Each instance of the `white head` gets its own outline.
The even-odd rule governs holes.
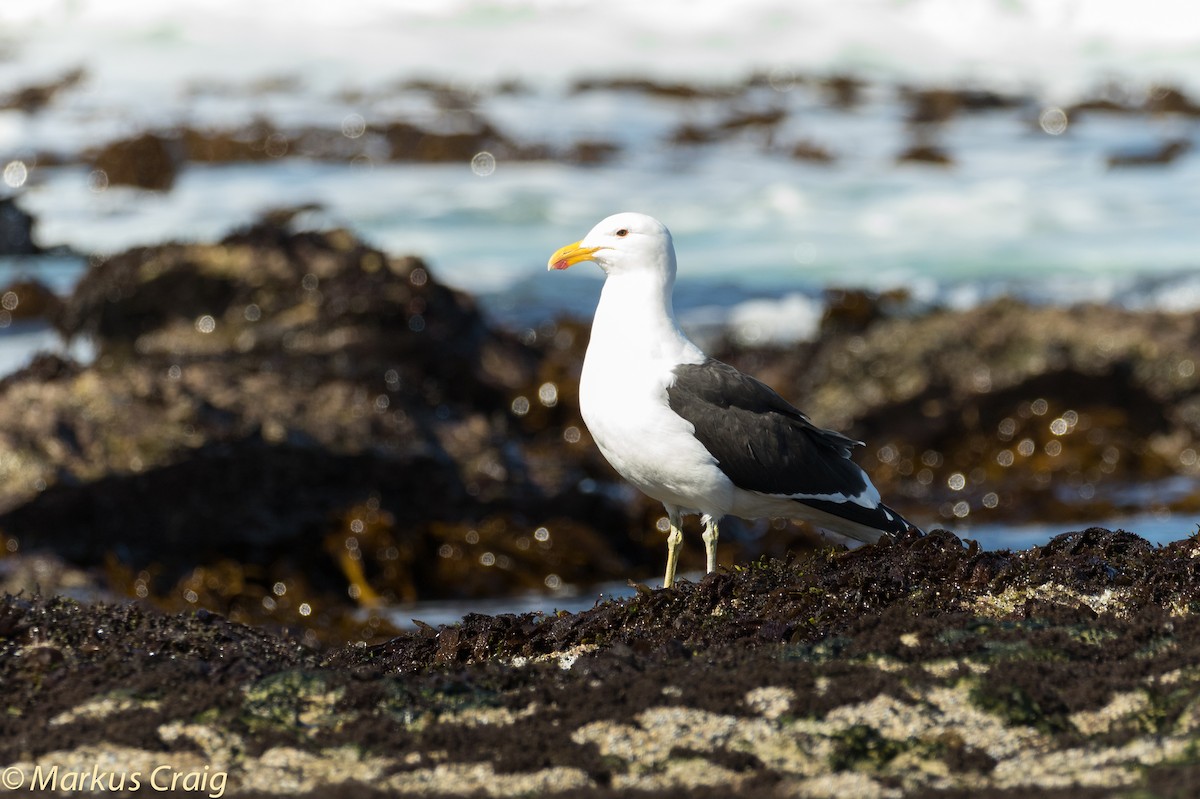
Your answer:
[[[608,276],[636,272],[649,272],[662,276],[668,284],[673,281],[676,268],[675,254],[671,235],[667,227],[653,217],[641,213],[625,212],[610,216],[598,223],[582,240],[559,249],[550,258],[548,268],[552,270],[564,270],[578,262],[595,261]]]

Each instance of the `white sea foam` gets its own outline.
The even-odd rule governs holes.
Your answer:
[[[753,0],[739,4],[685,2],[580,4],[545,0],[449,0],[443,3],[368,1],[337,7],[315,0],[190,0],[148,5],[138,0],[31,0],[0,4],[0,85],[20,87],[82,65],[86,81],[38,113],[0,112],[0,159],[81,150],[143,129],[190,125],[242,126],[261,116],[283,127],[315,124],[335,131],[354,113],[367,125],[397,118],[431,121],[440,113],[429,94],[382,90],[411,78],[448,79],[467,90],[516,76],[530,91],[478,97],[480,113],[519,140],[561,146],[585,137],[616,141],[623,153],[602,168],[498,160],[486,175],[463,164],[354,166],[299,161],[184,169],[173,190],[162,195],[115,187],[93,192],[86,167],[32,168],[20,201],[39,218],[38,241],[104,253],[170,239],[213,239],[265,209],[305,202],[323,204],[328,224],[345,224],[391,252],[419,252],[447,282],[502,299],[543,276],[544,256],[616,209],[645,210],[671,225],[680,255],[680,286],[735,286],[715,303],[698,297],[690,307],[713,306],[746,335],[772,341],[811,335],[814,311],[807,304],[826,286],[906,287],[919,302],[968,307],[1004,292],[1054,302],[1118,300],[1134,307],[1195,308],[1200,288],[1183,277],[1197,266],[1200,158],[1192,155],[1166,169],[1106,170],[1105,158],[1117,149],[1150,147],[1167,137],[1196,135],[1187,120],[1086,116],[1057,137],[1035,132],[1039,104],[1070,100],[1116,77],[1136,91],[1159,79],[1200,94],[1200,53],[1191,42],[1197,13],[1183,0],[1151,0],[1133,9],[1117,0],[958,3],[951,0]],[[749,109],[782,106],[791,112],[775,136],[778,149],[805,138],[827,147],[838,160],[831,167],[792,161],[752,133],[704,148],[670,148],[665,139],[679,124],[718,120],[729,107],[705,102],[674,103],[632,93],[567,91],[575,77],[649,74],[691,81],[738,82],[754,69],[774,69],[779,93],[766,87],[745,99]],[[960,117],[940,138],[957,162],[950,170],[894,163],[908,135],[895,83],[971,83],[1030,95],[1032,108]],[[866,104],[850,112],[828,108],[815,91],[779,77],[845,71],[871,78]],[[570,305],[552,292],[536,294],[547,316]]]

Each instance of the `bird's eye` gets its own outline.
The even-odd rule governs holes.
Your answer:
[[[616,232],[616,236],[621,237],[626,237],[629,233],[628,229],[620,229]]]

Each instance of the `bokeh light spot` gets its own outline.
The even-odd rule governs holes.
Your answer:
[[[366,127],[365,119],[359,114],[355,113],[351,113],[342,120],[341,129],[344,136],[351,139],[355,139],[359,138],[365,133]]]
[[[1068,129],[1069,121],[1067,114],[1063,109],[1056,107],[1051,107],[1043,110],[1038,118],[1039,125],[1044,132],[1055,137],[1062,134]]]
[[[787,92],[793,90],[796,85],[796,74],[791,68],[785,67],[776,67],[771,69],[767,77],[768,82],[772,89],[779,92]]]
[[[11,188],[19,188],[23,186],[27,180],[28,176],[28,168],[24,162],[19,160],[15,160],[8,163],[5,167],[3,173],[3,179],[5,184]]]
[[[264,141],[264,151],[269,158],[281,158],[287,154],[289,147],[289,143],[287,139],[283,134],[277,133],[273,133]]]
[[[482,177],[487,177],[494,173],[496,166],[496,159],[491,153],[484,151],[475,155],[472,159],[470,164],[472,172],[476,175]]]

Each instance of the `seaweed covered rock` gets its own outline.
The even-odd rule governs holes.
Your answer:
[[[178,158],[172,147],[173,142],[153,133],[143,133],[129,139],[111,142],[98,150],[90,159],[92,168],[103,173],[107,185],[124,185],[156,191],[166,191],[173,186],[178,170]]]
[[[52,550],[81,565],[105,566],[110,587],[159,600],[168,607],[206,606],[244,618],[318,628],[357,606],[437,596],[477,596],[608,579],[658,562],[659,552],[617,533],[630,524],[623,504],[602,492],[583,490],[598,468],[578,447],[540,445],[513,407],[515,397],[538,397],[540,352],[488,324],[469,297],[440,285],[417,258],[390,258],[342,231],[296,233],[277,221],[257,224],[212,245],[171,245],[138,249],[95,263],[57,318],[64,333],[91,335],[99,355],[88,368],[48,356],[1,383],[0,433],[8,476],[0,490],[0,530],[24,551]]]
[[[13,197],[0,197],[0,255],[26,255],[37,254],[40,250],[33,238],[34,221],[32,216],[21,208]]]
[[[830,327],[819,341],[789,350],[727,348],[721,357],[765,379],[822,424],[843,430],[871,445],[859,458],[882,492],[903,512],[925,519],[932,515],[941,521],[1093,519],[1146,508],[1189,510],[1200,500],[1192,487],[1200,471],[1200,380],[1195,361],[1200,331],[1195,315],[1088,305],[1068,307],[1036,306],[1004,298],[969,310],[878,314],[857,327]]]
[[[426,795],[671,796],[1034,796],[1187,795],[1195,784],[1194,739],[1199,730],[1200,576],[1195,539],[1156,549],[1129,532],[1092,529],[1060,535],[1047,546],[1020,552],[982,552],[945,531],[846,553],[773,560],[569,614],[468,617],[455,626],[424,626],[377,645],[314,649],[200,611],[169,615],[133,606],[85,605],[62,599],[0,597],[0,678],[8,711],[0,716],[0,762],[9,777],[89,769],[100,751],[114,774],[164,766],[180,774],[203,774],[231,795],[255,797],[341,795],[372,797]]]

